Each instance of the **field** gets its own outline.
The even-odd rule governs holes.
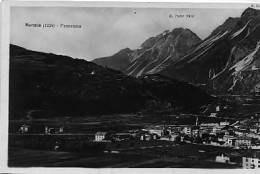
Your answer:
[[[219,154],[228,150],[227,148],[201,145],[171,145],[168,143],[164,143],[164,145],[156,145],[154,142],[153,147],[149,146],[147,141],[142,147],[140,146],[133,149],[128,148],[115,150],[111,151],[111,153],[76,153],[68,152],[46,151],[16,148],[11,147],[9,150],[9,161],[8,163],[10,167],[76,167],[105,168],[119,168],[124,167],[143,168],[141,167],[150,168],[156,167],[191,168],[238,168],[238,165],[234,165],[219,163],[213,161],[204,160],[214,154]]]
[[[152,141],[142,141],[135,139],[109,143],[94,143],[92,141],[96,132],[100,131],[117,132],[125,132],[132,130],[141,129],[150,124],[163,125],[195,125],[197,115],[176,113],[146,112],[148,113],[101,115],[92,115],[77,117],[43,118],[35,118],[15,120],[10,120],[9,125],[9,154],[8,163],[10,167],[91,167],[95,168],[110,167],[150,167],[205,168],[240,168],[240,165],[235,165],[219,163],[214,162],[214,157],[222,153],[234,151],[234,150],[224,147],[211,146],[207,145],[185,144],[179,145],[169,141],[154,140]],[[258,105],[251,105],[247,104],[239,108],[239,113],[257,113],[259,109]],[[57,134],[45,134],[44,130],[46,126],[51,127],[58,127],[65,126],[63,133]],[[206,117],[199,114],[199,123],[216,122],[223,121],[224,118]],[[29,125],[29,133],[25,134],[18,133],[18,129],[22,124]],[[57,143],[61,146],[62,143],[64,148],[53,151]]]

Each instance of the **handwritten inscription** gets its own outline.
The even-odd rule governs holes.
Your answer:
[[[79,24],[61,24],[63,23],[59,24],[48,24],[32,23],[25,23],[26,28],[27,27],[38,28],[54,28],[52,29],[57,28],[63,28],[74,29],[78,29],[83,27]]]
[[[170,14],[169,17],[172,18],[193,18],[196,16],[193,14],[174,14],[176,15]]]
[[[260,8],[260,4],[251,4],[251,7],[254,8]]]

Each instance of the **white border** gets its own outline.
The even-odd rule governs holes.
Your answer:
[[[136,0],[129,1],[125,0],[121,0],[118,2],[114,1],[104,0],[101,2],[97,2],[97,0],[91,0],[95,2],[71,1],[58,0],[54,2],[51,0],[39,1],[33,0],[29,2],[25,0],[21,1],[11,0],[5,0],[2,4],[2,12],[1,10],[2,18],[1,25],[2,31],[1,36],[1,60],[0,64],[1,68],[0,85],[1,85],[0,92],[1,101],[0,110],[0,172],[17,173],[73,173],[101,173],[99,174],[107,173],[120,174],[125,172],[129,173],[158,173],[162,174],[171,172],[175,174],[180,173],[195,173],[193,174],[209,173],[213,174],[223,172],[240,174],[249,173],[257,173],[257,170],[250,170],[236,169],[232,170],[228,169],[188,169],[139,169],[100,169],[78,168],[7,168],[8,128],[8,110],[9,80],[9,55],[10,33],[10,7],[17,6],[33,6],[37,7],[41,6],[46,7],[50,6],[63,7],[79,7],[77,6],[86,7],[125,7],[152,8],[150,7],[159,8],[246,8],[250,4],[259,4],[260,0],[247,1],[243,0],[219,1],[221,0],[208,1],[204,0],[184,1],[179,0],[175,1],[169,0],[164,0],[164,2],[160,2],[153,0],[140,2]],[[168,3],[173,2],[175,3]]]

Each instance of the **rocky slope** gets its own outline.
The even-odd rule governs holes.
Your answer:
[[[213,31],[211,35],[198,45],[194,50],[183,57],[178,61],[172,64],[160,72],[160,73],[172,78],[198,85],[204,85],[213,92],[222,93],[252,93],[260,91],[260,49],[259,51],[260,43],[260,11],[252,8],[247,8],[242,14],[240,18],[229,18],[220,26]]]
[[[93,114],[124,113],[137,111],[142,109],[178,107],[194,112],[197,112],[200,105],[206,104],[212,101],[212,97],[207,94],[202,90],[189,84],[170,79],[160,75],[151,75],[140,78],[136,78],[122,74],[121,72],[100,66],[94,63],[59,55],[32,51],[14,45],[10,45],[10,69],[9,92],[9,101],[10,119],[25,117],[34,117],[39,116],[43,117],[64,116],[71,116]]]
[[[103,66],[107,66],[120,71],[128,75],[137,77],[141,76],[145,74],[155,74],[159,72],[172,63],[177,61],[193,49],[195,45],[201,41],[198,36],[188,29],[181,28],[177,28],[171,31],[167,30],[160,34],[154,37],[149,38],[142,44],[140,48],[133,51],[126,49],[122,50],[118,53],[110,57],[95,59],[93,62]]]
[[[124,49],[113,55],[114,56],[100,58],[93,60],[93,62],[104,67],[109,67],[116,70],[122,71],[126,70],[131,63],[130,57],[134,51],[128,48],[126,48]]]

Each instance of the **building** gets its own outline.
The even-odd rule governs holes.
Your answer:
[[[184,127],[183,132],[185,134],[190,136],[192,132],[192,131],[191,127]]]
[[[253,126],[251,127],[250,128],[250,132],[257,133],[259,132],[259,127],[257,126]]]
[[[200,126],[203,127],[211,127],[218,126],[220,124],[216,123],[201,123]]]
[[[248,137],[238,137],[236,138],[235,139],[235,145],[236,147],[241,146],[247,146],[247,147],[251,146],[252,142],[252,138]]]
[[[213,127],[212,130],[213,133],[218,133],[222,131],[220,130],[224,127],[217,125]]]
[[[195,136],[196,137],[200,135],[200,130],[198,129],[192,129],[191,136]]]
[[[225,139],[222,139],[225,141],[225,145],[228,146],[243,147],[241,146],[250,147],[252,144],[252,138],[246,137],[225,137]]]
[[[151,134],[155,134],[159,136],[159,137],[163,136],[164,131],[164,127],[160,126],[155,126],[151,125],[149,126],[145,129],[142,130],[147,131]]]
[[[169,135],[167,136],[161,137],[160,140],[170,141],[174,141],[174,139],[170,136]]]
[[[260,134],[252,133],[248,133],[244,135],[251,138],[254,138],[260,140]]]
[[[64,126],[60,127],[58,127],[52,128],[54,127],[49,128],[48,126],[45,126],[45,133],[48,134],[60,133],[64,132]]]
[[[217,113],[211,113],[209,117],[216,117],[217,115]]]
[[[230,122],[224,121],[225,122],[220,122],[220,126],[226,126],[230,125]]]
[[[23,125],[19,128],[19,132],[24,133],[28,133],[29,131],[29,127],[31,127],[27,125]]]
[[[154,136],[151,137],[151,135],[146,133],[145,133],[140,136],[140,140],[147,140],[148,141],[154,138]]]
[[[115,141],[129,140],[131,138],[132,134],[130,133],[117,133],[113,135],[115,139]]]
[[[95,141],[101,141],[105,139],[107,134],[107,132],[97,132],[95,135]]]
[[[260,167],[260,154],[259,152],[255,152],[253,155],[245,157],[242,158],[242,165],[243,169],[259,169]]]
[[[234,146],[235,144],[235,138],[231,137],[227,137],[225,140],[225,145],[228,146]]]
[[[223,154],[219,156],[216,156],[215,162],[226,163],[230,163],[230,157],[226,156]]]

